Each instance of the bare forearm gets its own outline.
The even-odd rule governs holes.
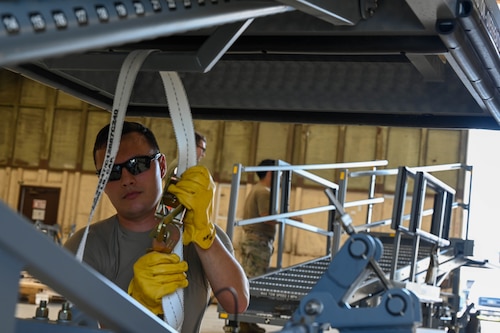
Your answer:
[[[245,311],[249,303],[249,283],[244,271],[231,253],[226,249],[217,237],[210,248],[206,250],[196,247],[204,268],[205,272],[210,283],[213,291],[219,303],[227,312],[232,313],[236,311],[240,313]]]

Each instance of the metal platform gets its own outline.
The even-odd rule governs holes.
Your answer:
[[[275,272],[270,273],[250,280],[250,286],[251,300],[250,305],[246,312],[237,316],[238,320],[248,322],[253,322],[273,325],[282,326],[287,322],[299,304],[300,300],[307,295],[327,269],[331,261],[331,257],[323,257],[312,261]],[[227,316],[234,319],[233,316]]]
[[[254,120],[304,123],[361,124],[420,127],[500,129],[500,84],[499,34],[500,11],[495,0],[399,0],[325,1],[191,0],[97,0],[77,1],[55,0],[19,0],[1,2],[0,65],[107,110],[111,109],[120,65],[130,51],[138,49],[159,50],[147,59],[138,78],[128,111],[128,115],[169,117],[158,71],[177,71],[181,75],[195,119]]]
[[[309,293],[328,268],[332,258],[327,256],[264,275],[250,280],[251,301],[248,310],[243,314],[238,316],[238,320],[272,325],[283,326],[289,319],[299,304],[301,299]],[[455,269],[469,263],[467,256],[472,253],[462,253],[463,240],[457,240],[453,243],[459,246],[443,249],[439,255],[440,276],[447,274]],[[378,279],[371,273],[366,276],[349,298],[352,306],[377,294],[384,290]],[[409,280],[409,267],[412,262],[412,240],[407,238],[399,248],[399,260],[396,264],[397,268],[396,275],[400,278],[395,281],[403,283]],[[384,252],[379,262],[382,269],[388,277],[394,264],[392,260],[394,248],[394,235],[386,234],[374,234],[383,244]],[[429,267],[429,258],[432,248],[432,244],[423,244],[420,248],[417,264],[420,267],[417,280],[423,281]]]
[[[376,265],[370,265],[341,299],[352,307],[365,307],[378,301],[377,297],[388,290],[388,285],[420,289],[419,299],[422,304],[443,303],[439,306],[458,309],[459,298],[457,289],[440,299],[441,286],[447,282],[454,289],[459,278],[454,272],[462,266],[469,264],[473,251],[473,240],[449,238],[452,210],[462,207],[464,216],[468,216],[469,203],[466,199],[459,206],[454,190],[429,173],[450,170],[465,171],[464,178],[472,177],[471,167],[463,165],[447,165],[415,168],[403,167],[396,169],[357,171],[353,164],[345,168],[350,168],[339,185],[322,183],[320,178],[315,180],[327,188],[325,192],[336,193],[339,200],[327,195],[335,209],[334,219],[327,229],[337,237],[326,233],[326,242],[330,249],[325,256],[286,268],[282,268],[280,258],[283,230],[280,230],[276,248],[278,252],[277,266],[269,273],[250,280],[250,305],[246,312],[237,316],[232,316],[219,309],[220,318],[226,319],[229,328],[234,321],[240,321],[283,326],[290,320],[302,299],[306,297],[330,268],[330,264],[335,258],[342,230],[338,224],[344,224],[345,233],[366,233],[382,243],[382,252]],[[346,228],[351,222],[342,205],[352,207],[356,202],[342,203],[346,196],[349,177],[370,177],[373,187],[376,182],[376,176],[397,175],[397,188],[394,198],[392,218],[380,221],[371,221],[371,206],[380,203],[369,188],[369,198],[357,204],[368,204],[367,223],[353,228]],[[292,166],[279,160],[276,166],[266,167],[283,172],[280,182],[275,180],[271,186],[271,211],[277,215],[264,217],[282,222],[284,228],[289,226],[287,216],[298,213],[287,211],[290,186],[285,181],[292,178],[289,173],[309,175],[301,166]],[[264,219],[236,220],[235,205],[238,200],[238,188],[242,172],[256,171],[254,167],[236,165],[233,177],[228,223],[228,227],[260,222]],[[430,232],[422,231],[422,219],[424,215],[431,215]],[[424,327],[433,328],[436,320],[426,310]],[[433,196],[433,210],[424,210],[423,201]],[[377,226],[390,225],[393,232],[389,233],[377,232]],[[411,213],[403,214],[408,202],[411,202]],[[346,275],[352,269],[345,266]],[[340,279],[340,276],[330,276],[331,279]],[[342,270],[336,270],[336,274],[343,274]],[[305,227],[300,223],[292,226]],[[335,169],[336,164],[327,166]],[[468,217],[463,222],[468,224]],[[313,165],[309,168],[320,167]],[[305,208],[302,213],[309,211]]]

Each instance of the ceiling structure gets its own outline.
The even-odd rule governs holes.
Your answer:
[[[0,9],[0,66],[66,92],[89,103],[110,110],[121,64],[130,51],[140,49],[158,50],[147,58],[136,81],[127,115],[169,116],[159,71],[177,71],[182,78],[194,118],[291,122],[449,128],[477,128],[500,129],[500,54],[500,13],[495,0],[162,0],[16,0],[2,2]]]

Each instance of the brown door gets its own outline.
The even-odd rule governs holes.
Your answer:
[[[60,188],[25,186],[21,186],[18,211],[22,213],[25,217],[33,222],[39,221],[44,224],[53,225],[57,223],[57,217],[60,194]]]

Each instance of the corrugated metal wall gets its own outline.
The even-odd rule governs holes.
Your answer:
[[[69,231],[71,225],[76,224],[78,228],[86,224],[95,190],[96,178],[92,155],[92,148],[95,135],[101,127],[109,122],[109,113],[96,108],[58,91],[4,70],[0,70],[0,111],[2,118],[0,125],[0,198],[13,208],[17,208],[21,185],[46,186],[61,188],[61,199],[57,221],[64,233]],[[414,166],[465,162],[467,131],[332,125],[279,123],[262,123],[242,121],[207,121],[195,120],[195,128],[207,136],[207,157],[201,162],[211,170],[218,185],[215,214],[218,224],[225,226],[233,164],[255,165],[264,158],[280,159],[293,164],[314,164],[365,161],[381,159],[389,161],[389,169],[403,165]],[[157,136],[162,151],[170,161],[176,156],[175,136],[169,118],[129,118],[143,123],[151,128]],[[298,179],[294,185],[294,195],[291,205],[298,209],[325,201],[324,195],[309,182]],[[294,237],[288,237],[286,250],[294,255],[315,255],[319,250],[317,236],[294,233]],[[440,174],[440,179],[460,191],[463,185],[455,172]],[[395,186],[396,177],[386,177],[377,182],[378,191],[391,193]],[[96,214],[96,219],[107,217],[114,211],[105,197]],[[338,170],[322,170],[315,173],[334,182],[338,182]],[[367,180],[353,179],[348,187],[352,190],[366,191]],[[326,223],[323,216],[308,222],[319,225]],[[353,210],[351,214],[362,221],[364,213]],[[252,183],[257,179],[250,174],[242,181]],[[241,193],[239,205],[243,204],[245,193]],[[249,186],[241,188],[244,192],[249,190]]]

